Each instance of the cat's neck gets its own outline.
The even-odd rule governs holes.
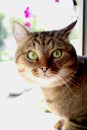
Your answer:
[[[64,96],[67,90],[65,89],[66,88],[62,89],[63,86],[58,87],[57,85],[57,87],[47,88],[41,87],[41,89],[44,95],[46,101],[48,102],[52,101],[57,97],[58,98],[59,97],[60,99],[63,94]]]

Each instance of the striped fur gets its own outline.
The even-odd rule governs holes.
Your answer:
[[[56,129],[69,130],[87,130],[87,58],[82,56],[83,57],[78,57],[75,50],[73,46],[69,43],[68,36],[73,28],[75,26],[76,22],[74,22],[68,26],[63,29],[58,30],[54,31],[36,32],[32,33],[33,32],[28,32],[23,26],[16,22],[14,22],[13,25],[13,31],[17,44],[17,48],[15,56],[15,60],[19,72],[29,83],[41,88],[42,91],[44,95],[44,97],[49,107],[50,111],[54,112],[54,113],[62,118],[55,126]],[[37,54],[37,59],[33,60],[28,57],[28,53],[32,51],[36,53],[34,54]],[[62,53],[61,54],[59,58],[54,58],[53,55],[56,50],[60,50],[58,51]]]

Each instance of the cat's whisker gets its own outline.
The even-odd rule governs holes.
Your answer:
[[[70,83],[73,83],[71,84],[75,85],[76,88],[76,86],[79,87],[80,85],[80,83],[79,83],[73,79],[72,79]]]
[[[33,75],[37,75],[38,73],[39,72],[35,69],[31,69],[33,70],[31,71]]]
[[[79,87],[80,87],[80,82],[77,81],[80,80],[78,81],[82,80],[79,78],[78,80],[78,77],[74,76],[71,75],[70,78],[71,78],[70,83],[71,83],[76,86]]]
[[[65,85],[68,89],[73,95],[73,96],[77,96],[76,95],[69,86],[68,83],[66,83],[63,81]]]
[[[58,71],[52,71],[51,69],[51,73],[55,75],[58,74]]]
[[[60,78],[60,79],[69,91],[75,96],[77,96],[75,94],[69,86],[68,83],[69,81],[70,83],[70,79],[68,77],[67,80],[68,81],[66,84],[65,80],[66,82],[66,79],[59,76],[58,78]]]

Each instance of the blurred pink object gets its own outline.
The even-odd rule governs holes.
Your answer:
[[[26,7],[25,12],[24,10],[25,16],[25,18],[29,18],[31,15],[29,8],[30,7]]]
[[[59,2],[59,0],[55,0],[55,2]]]
[[[31,27],[31,23],[30,22],[26,22],[25,25],[25,26],[30,28]]]

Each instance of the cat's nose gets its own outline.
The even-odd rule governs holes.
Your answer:
[[[45,74],[48,69],[48,67],[47,66],[43,66],[42,68],[41,66],[41,69]]]

